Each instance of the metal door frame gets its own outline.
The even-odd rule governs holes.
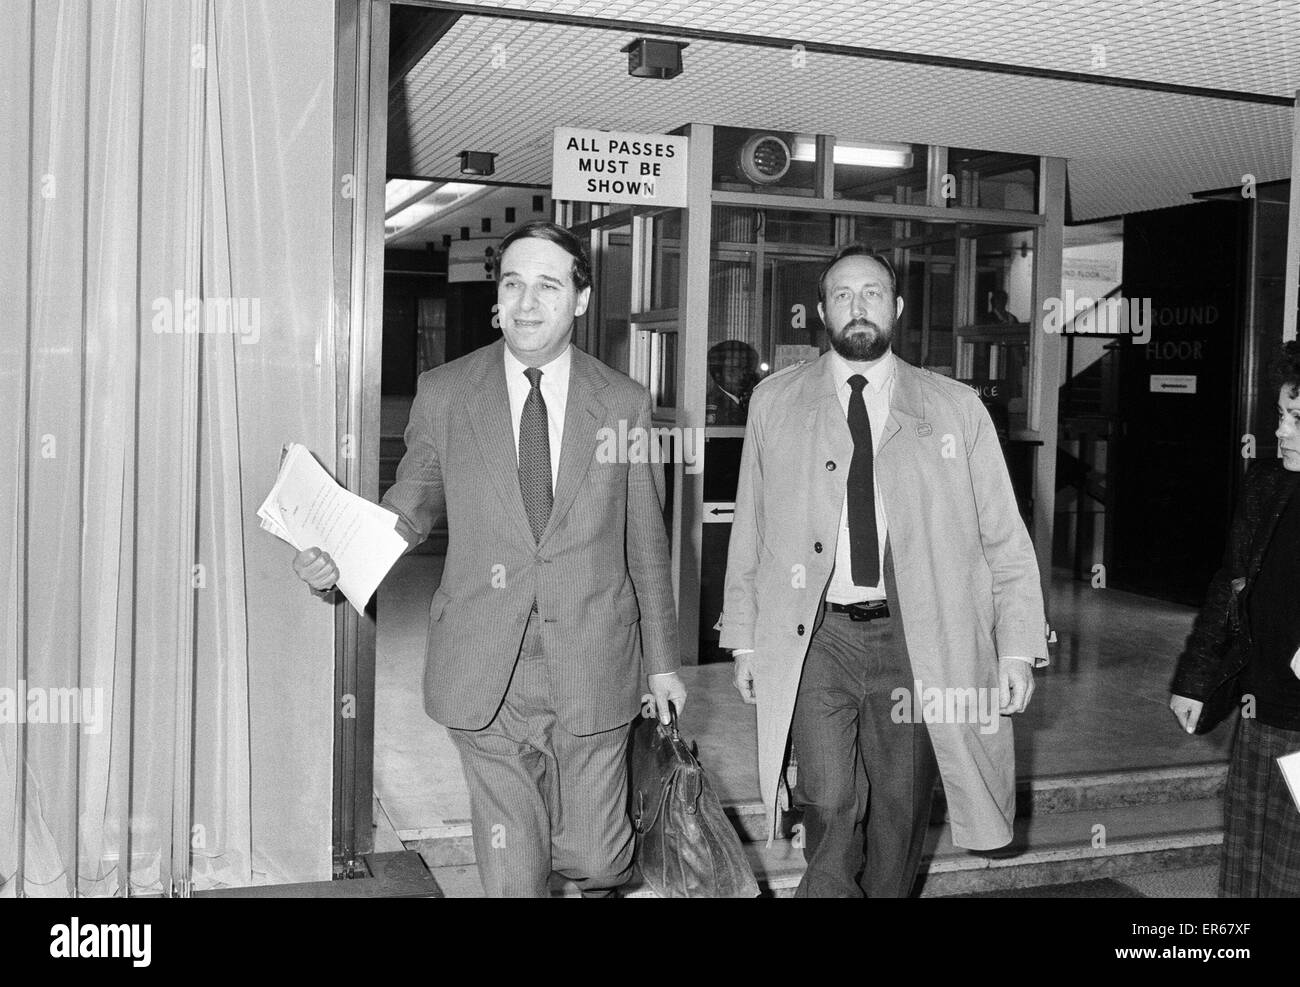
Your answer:
[[[384,234],[387,135],[389,0],[335,0],[334,179],[337,192],[333,217],[333,305],[332,336],[335,366],[336,479],[344,488],[374,502],[378,499],[380,380],[382,357]],[[373,850],[375,623],[344,603],[335,606],[335,652],[332,825],[332,853],[335,878],[365,872],[361,856]]]

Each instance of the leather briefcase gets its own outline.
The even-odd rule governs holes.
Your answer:
[[[671,726],[664,726],[655,718],[643,718],[633,730],[631,777],[631,816],[637,836],[637,861],[645,881],[659,897],[756,897],[759,888],[738,836],[699,763],[678,733],[675,705],[670,703]]]

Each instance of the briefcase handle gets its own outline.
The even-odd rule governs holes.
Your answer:
[[[677,713],[675,702],[669,699],[668,704],[670,715],[670,725],[671,737],[673,741],[680,741]]]

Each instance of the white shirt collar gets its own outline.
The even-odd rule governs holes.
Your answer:
[[[872,365],[865,370],[851,364],[832,348],[832,367],[836,383],[837,390],[848,388],[849,378],[856,374],[863,374],[868,379],[867,387],[878,395],[895,374],[895,358],[891,348]]]
[[[567,380],[572,358],[572,342],[561,352],[561,354],[540,368],[543,372],[542,380],[560,383]],[[527,387],[528,383],[525,372],[529,365],[523,363],[513,354],[508,345],[503,344],[504,362],[506,378],[513,383],[521,379]]]

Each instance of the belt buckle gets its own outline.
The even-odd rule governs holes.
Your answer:
[[[888,615],[887,604],[882,602],[874,605],[866,604],[854,604],[849,609],[850,619],[855,622],[868,622]]]

